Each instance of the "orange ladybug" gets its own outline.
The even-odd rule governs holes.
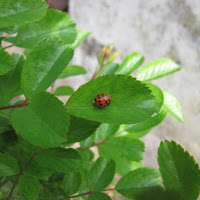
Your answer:
[[[94,106],[101,108],[103,108],[109,105],[111,101],[111,99],[109,95],[105,94],[101,94],[97,95],[97,96],[94,100],[93,105],[94,103]]]

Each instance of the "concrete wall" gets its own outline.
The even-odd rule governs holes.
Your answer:
[[[65,79],[65,84],[73,86],[76,89],[79,85],[88,81],[95,70],[97,62],[96,57],[101,49],[102,45],[114,44],[117,50],[122,51],[120,62],[125,56],[134,51],[142,52],[146,59],[145,64],[155,59],[163,57],[167,57],[171,58],[180,64],[183,68],[181,71],[167,77],[152,82],[161,88],[169,91],[177,97],[183,108],[186,122],[182,124],[169,115],[166,120],[143,139],[146,146],[146,150],[144,158],[144,166],[152,166],[157,167],[157,149],[161,140],[167,139],[177,141],[194,156],[196,160],[200,163],[200,156],[199,152],[200,148],[200,90],[199,88],[200,78],[200,5],[199,0],[105,0],[71,0],[69,6],[69,11],[71,16],[77,24],[77,27],[91,32],[90,36],[84,44],[76,50],[73,62],[84,66],[89,72],[87,75],[74,78]]]

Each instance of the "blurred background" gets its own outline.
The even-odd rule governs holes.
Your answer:
[[[199,87],[200,79],[200,0],[105,0],[100,0],[96,1],[92,0],[47,0],[51,7],[64,11],[68,11],[70,15],[77,25],[77,28],[92,32],[87,40],[76,50],[74,58],[72,62],[82,66],[89,72],[85,75],[65,79],[65,85],[71,85],[75,90],[82,84],[90,80],[97,66],[97,58],[102,47],[106,45],[113,44],[116,50],[122,52],[118,60],[120,62],[130,53],[136,51],[142,53],[145,57],[145,61],[144,65],[153,60],[163,57],[168,57],[172,59],[182,66],[182,70],[166,77],[154,81],[160,88],[168,91],[175,95],[180,102],[183,108],[185,120],[184,124],[179,123],[174,117],[168,116],[162,124],[152,130],[150,134],[146,135],[143,139],[145,143],[146,147],[143,164],[147,166],[157,167],[157,151],[160,141],[165,139],[177,141],[179,143],[192,154],[198,163],[200,163],[200,156],[199,152],[200,148],[200,91]]]
[[[147,135],[143,139],[146,146],[146,150],[144,157],[143,166],[154,167],[158,167],[157,162],[157,150],[161,140],[174,140],[181,145],[193,155],[196,161],[200,164],[200,156],[199,152],[200,148],[200,91],[199,87],[200,79],[200,0],[104,0],[46,0],[52,8],[60,10],[64,12],[68,12],[77,25],[77,29],[83,29],[91,33],[87,40],[76,49],[72,64],[81,65],[87,70],[88,74],[59,80],[55,83],[58,85],[68,85],[72,87],[76,90],[79,86],[90,80],[97,67],[97,58],[103,46],[113,44],[116,51],[121,51],[121,54],[117,61],[120,63],[129,53],[136,51],[142,53],[145,57],[144,65],[153,60],[164,57],[168,57],[172,59],[182,66],[182,70],[169,76],[153,81],[157,85],[162,89],[169,91],[178,99],[183,108],[185,120],[183,125],[171,116],[168,116],[162,124],[155,128]],[[13,47],[9,51],[16,50],[17,47]]]

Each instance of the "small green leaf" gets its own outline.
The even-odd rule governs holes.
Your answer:
[[[163,91],[164,99],[164,104],[163,104],[165,109],[173,116],[179,121],[183,123],[184,122],[184,118],[182,108],[177,99],[170,93],[166,91]]]
[[[120,125],[112,124],[108,124],[102,123],[96,131],[95,134],[95,141],[97,142],[109,139],[111,137],[116,133],[119,128]]]
[[[119,67],[117,71],[118,74],[124,74],[129,75],[135,71],[144,61],[144,57],[140,53],[134,52],[130,54],[123,60],[123,61]]]
[[[171,74],[181,69],[182,68],[173,61],[167,58],[163,58],[156,60],[152,62],[151,62],[144,67],[139,71],[137,75],[137,79],[143,81],[148,81],[160,78],[167,75]]]
[[[106,65],[98,72],[97,77],[105,75],[110,75],[114,74],[119,66],[119,64],[115,63],[111,63]]]
[[[0,75],[3,75],[10,71],[14,68],[12,59],[11,57],[5,50],[1,49],[0,50]]]
[[[115,162],[112,160],[106,160],[100,157],[99,157],[93,166],[88,175],[88,183],[90,187],[91,190],[96,191],[100,191],[107,187],[110,183],[114,177],[115,173],[116,165],[115,167]]]
[[[36,177],[29,176],[25,175],[21,175],[23,176],[20,176],[19,183],[19,191],[25,195],[29,200],[38,200],[39,194],[39,182]]]
[[[89,200],[112,200],[107,194],[98,192],[96,193],[90,194],[88,198],[86,199]]]
[[[99,154],[103,157],[107,159],[112,159],[115,161],[117,170],[120,174],[124,174],[124,173],[136,168],[141,165],[138,162],[142,161],[144,149],[144,143],[139,140],[133,138],[122,136],[124,137],[119,137],[112,139],[108,140],[106,143],[100,145],[99,148]]]
[[[14,43],[14,41],[16,37],[3,37],[2,40],[7,42]]]
[[[73,88],[72,88],[68,86],[61,86],[57,88],[56,89],[54,93],[55,96],[59,96],[72,95],[74,92]]]
[[[8,155],[1,153],[0,154],[0,176],[9,176],[17,174],[19,171],[19,167],[17,161],[13,158]]]
[[[93,132],[95,132],[99,125],[99,123],[98,122],[90,121],[80,118],[75,118],[77,117],[70,116],[70,125],[69,129],[67,133],[67,142],[70,143],[78,142],[84,140],[90,136]]]
[[[39,153],[37,155],[35,158],[36,162],[40,165],[47,168],[56,170],[56,171],[65,173],[72,172],[79,170],[82,166],[81,157],[79,153],[75,150],[73,149],[69,149],[55,148],[53,149],[43,150]]]
[[[48,6],[44,0],[28,0],[30,1],[19,0],[15,1],[11,0],[1,0],[0,3],[0,27],[14,26],[15,25],[28,23],[41,19],[45,14],[47,10]]]
[[[84,30],[76,30],[77,32],[77,36],[75,41],[70,47],[75,49],[76,48],[83,42],[84,42],[89,35],[90,35],[90,32],[88,32]]]
[[[70,76],[74,76],[78,75],[85,74],[87,73],[85,69],[83,67],[76,65],[72,65],[67,67],[63,70],[63,71],[58,78],[66,78]]]
[[[106,62],[106,64],[109,64],[113,62],[121,53],[122,52],[119,51],[115,52],[111,55],[109,57]]]
[[[22,71],[22,87],[24,91],[26,97],[28,98],[35,93],[45,90],[52,84],[52,82],[56,80],[56,79],[72,58],[73,54],[73,50],[67,47],[56,39],[57,38],[49,38],[51,39],[46,39],[37,44],[29,54],[27,57],[25,64]]]
[[[150,168],[140,168],[130,172],[124,176],[120,179],[116,186],[116,190],[120,193],[126,197],[132,199],[136,199],[133,197],[137,196],[136,197],[149,189],[160,187],[161,183],[161,178],[159,173],[156,169]]]
[[[80,144],[82,148],[82,149],[87,148],[93,145],[95,140],[95,134],[91,134],[93,135],[89,135],[91,136],[86,139],[80,142]]]
[[[144,130],[150,129],[160,124],[166,117],[167,115],[167,111],[166,113],[165,109],[161,109],[159,113],[157,114],[156,114],[149,119],[140,123],[131,125],[126,125],[124,130],[128,132],[132,132],[130,133],[134,134],[141,131],[146,131]]]
[[[69,196],[70,195],[71,195],[75,194],[78,190],[80,186],[81,182],[81,174],[78,172],[68,172],[70,173],[66,173],[64,177],[63,183],[63,187],[65,191],[65,194]]]
[[[6,110],[1,110],[0,113],[0,134],[3,133],[11,128],[10,125],[10,110],[8,109]]]
[[[22,68],[24,61],[23,56],[21,56],[17,54],[12,54],[12,57],[11,55],[14,65],[14,69],[6,74],[2,76],[0,76],[0,95],[1,93],[0,100],[0,105],[8,105],[9,101],[14,97],[20,94],[21,90],[21,74]]]
[[[189,200],[197,199],[198,197],[200,185],[200,173],[198,164],[195,163],[194,159],[190,156],[188,152],[184,151],[184,150],[179,144],[178,146],[175,142],[163,141],[165,142],[161,142],[158,152],[158,161],[160,170],[163,180],[163,182],[167,190],[172,191],[176,191],[180,193],[181,196],[182,194],[182,199]]]
[[[45,38],[55,37],[63,41],[64,44],[70,44],[74,42],[76,38],[76,34],[75,25],[74,23],[66,12],[61,12],[57,10],[49,9],[48,10],[46,15],[42,20],[29,24],[27,24],[23,26],[21,26],[16,37],[15,44],[17,46],[28,48],[31,48],[41,40]],[[54,52],[54,50],[50,48],[49,50],[53,52]]]
[[[35,96],[32,100],[28,105],[28,106],[15,110],[12,115],[11,120],[13,126],[17,133],[23,138],[32,144],[39,147],[48,148],[55,147],[62,143],[66,141],[66,133],[68,129],[69,121],[69,117],[61,101],[60,102],[57,98],[50,94],[45,92],[42,92]]]
[[[155,104],[154,97],[150,94],[151,92],[145,85],[133,78],[129,76],[121,75],[106,75],[108,76],[103,76],[89,82],[82,86],[71,96],[66,105],[66,107],[69,113],[74,116],[96,121],[107,123],[126,124],[135,124],[150,118],[153,113],[157,112],[157,108]],[[93,102],[97,95],[102,93],[110,95],[111,99],[110,105],[106,107],[101,109],[93,105]]]

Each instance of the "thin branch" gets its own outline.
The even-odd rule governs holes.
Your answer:
[[[53,95],[54,91],[55,83],[57,81],[54,81],[51,86],[51,92]]]
[[[6,49],[14,46],[14,44],[12,44],[10,45],[2,48],[2,49]]]
[[[18,175],[17,176],[17,177],[12,187],[8,196],[6,200],[10,200],[13,192],[18,182],[20,177],[29,165],[31,163],[35,156],[35,154],[33,154],[30,159],[26,164],[24,167],[25,168],[22,168]]]
[[[0,107],[0,110],[8,109],[12,108],[23,107],[27,106],[28,99],[27,99],[23,102],[25,103],[19,104],[17,104],[8,106]]]
[[[98,146],[107,142],[108,141],[104,140],[103,141],[96,143],[95,143],[91,146],[84,148],[79,149],[82,151],[92,148],[90,147],[93,147]]]
[[[77,195],[71,196],[67,196],[66,199],[69,199],[78,197],[91,194],[95,192],[92,191],[91,191]]]

